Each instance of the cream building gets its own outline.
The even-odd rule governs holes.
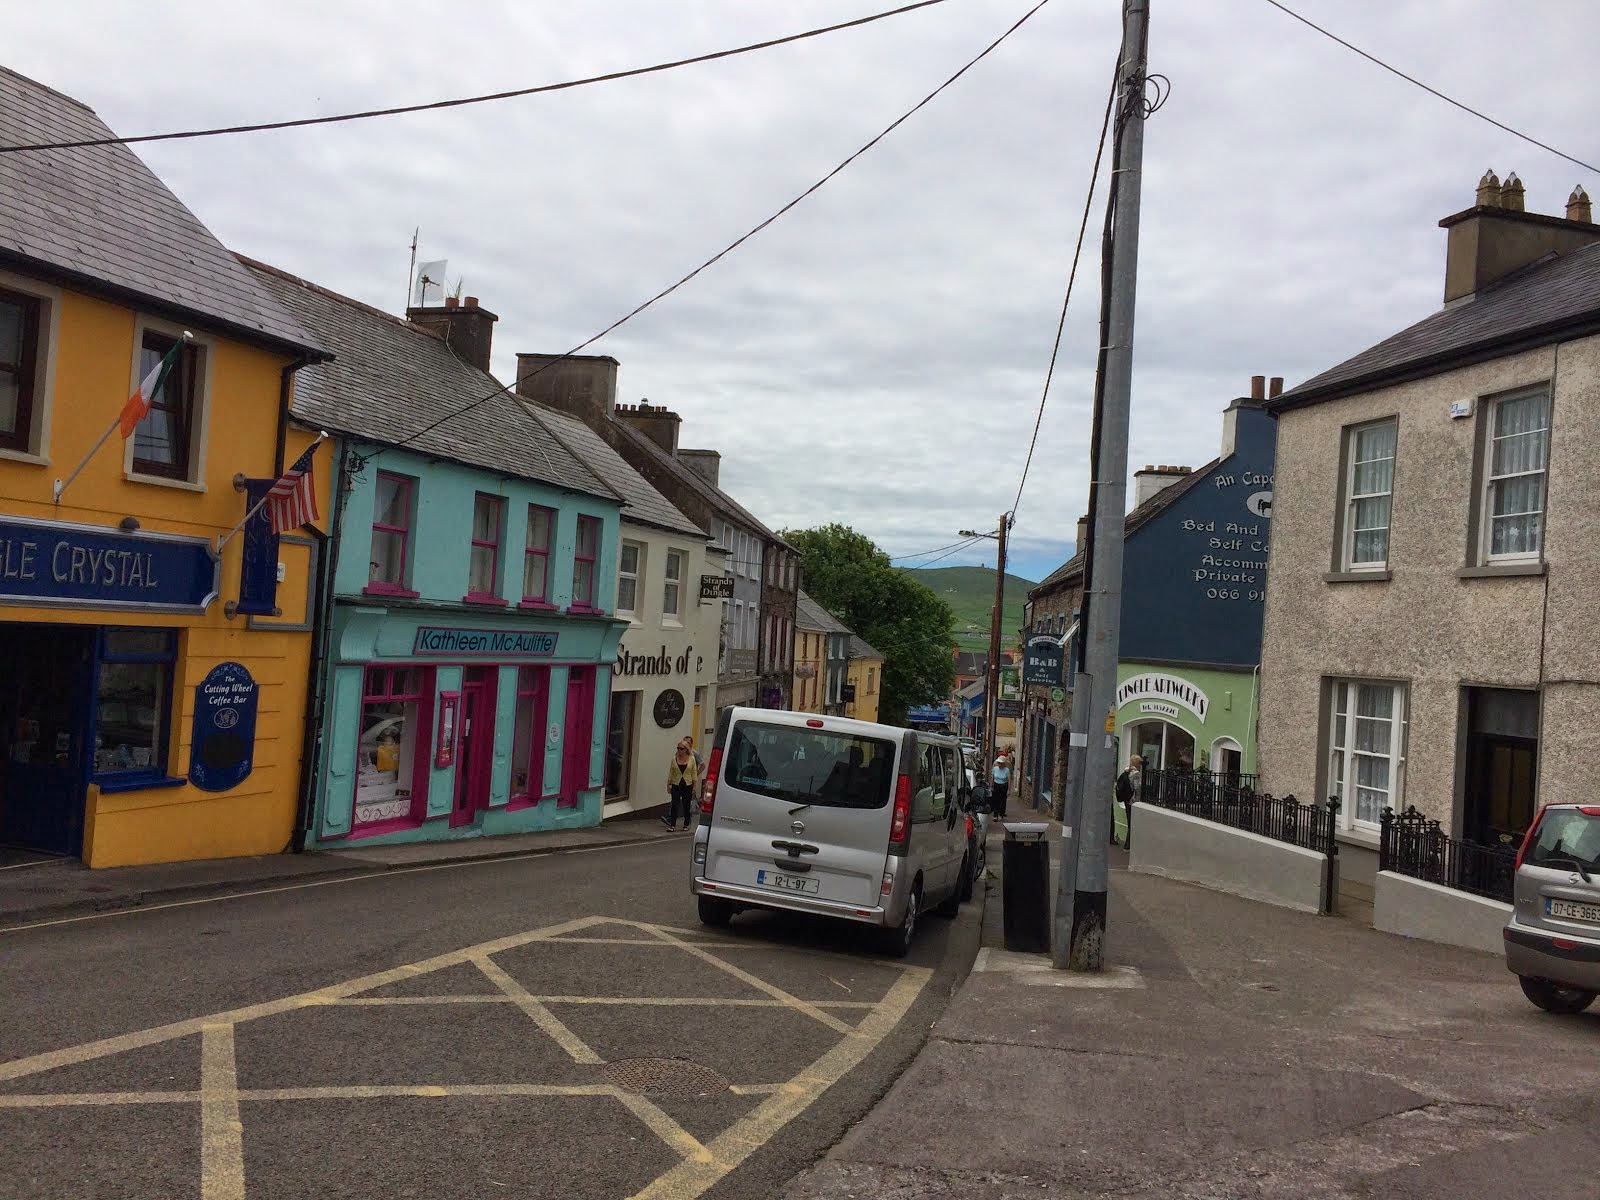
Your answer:
[[[852,633],[848,642],[848,660],[844,712],[846,716],[875,723],[879,718],[879,709],[882,681],[883,655],[860,637]]]

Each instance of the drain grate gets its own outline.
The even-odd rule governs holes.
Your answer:
[[[728,1080],[714,1069],[684,1058],[635,1058],[615,1061],[604,1066],[603,1074],[608,1082],[622,1089],[642,1095],[656,1095],[678,1097],[698,1097],[724,1092],[729,1088]]]

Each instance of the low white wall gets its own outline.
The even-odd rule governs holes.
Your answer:
[[[1258,901],[1313,913],[1321,912],[1326,856],[1320,853],[1155,806],[1139,803],[1134,805],[1130,870],[1191,882]]]
[[[1409,937],[1497,954],[1503,953],[1502,931],[1512,914],[1512,905],[1382,870],[1376,877],[1373,923],[1376,929]]]

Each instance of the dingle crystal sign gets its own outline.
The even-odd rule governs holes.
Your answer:
[[[1201,721],[1205,721],[1209,707],[1209,700],[1206,693],[1185,679],[1164,673],[1150,672],[1133,676],[1121,684],[1116,692],[1115,707],[1119,709],[1135,700],[1165,702],[1166,708],[1147,707],[1142,711],[1166,713],[1176,717],[1176,706],[1186,709]]]
[[[413,654],[420,656],[436,655],[455,656],[496,656],[510,658],[552,657],[555,653],[559,635],[553,632],[531,631],[506,631],[422,626],[418,628],[414,637]]]
[[[194,785],[206,791],[221,792],[237,786],[252,772],[259,689],[246,667],[236,662],[224,662],[213,668],[196,688],[189,778]]]
[[[219,592],[219,562],[206,539],[155,533],[127,532],[106,527],[0,517],[0,603],[107,609],[193,613],[205,612]]]

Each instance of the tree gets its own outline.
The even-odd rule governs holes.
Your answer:
[[[784,531],[783,536],[802,556],[804,589],[816,601],[884,655],[878,719],[889,724],[903,723],[909,707],[946,700],[955,679],[952,649],[955,644],[954,617],[948,605],[924,584],[894,568],[888,555],[864,535],[847,526],[835,523],[813,529]]]

